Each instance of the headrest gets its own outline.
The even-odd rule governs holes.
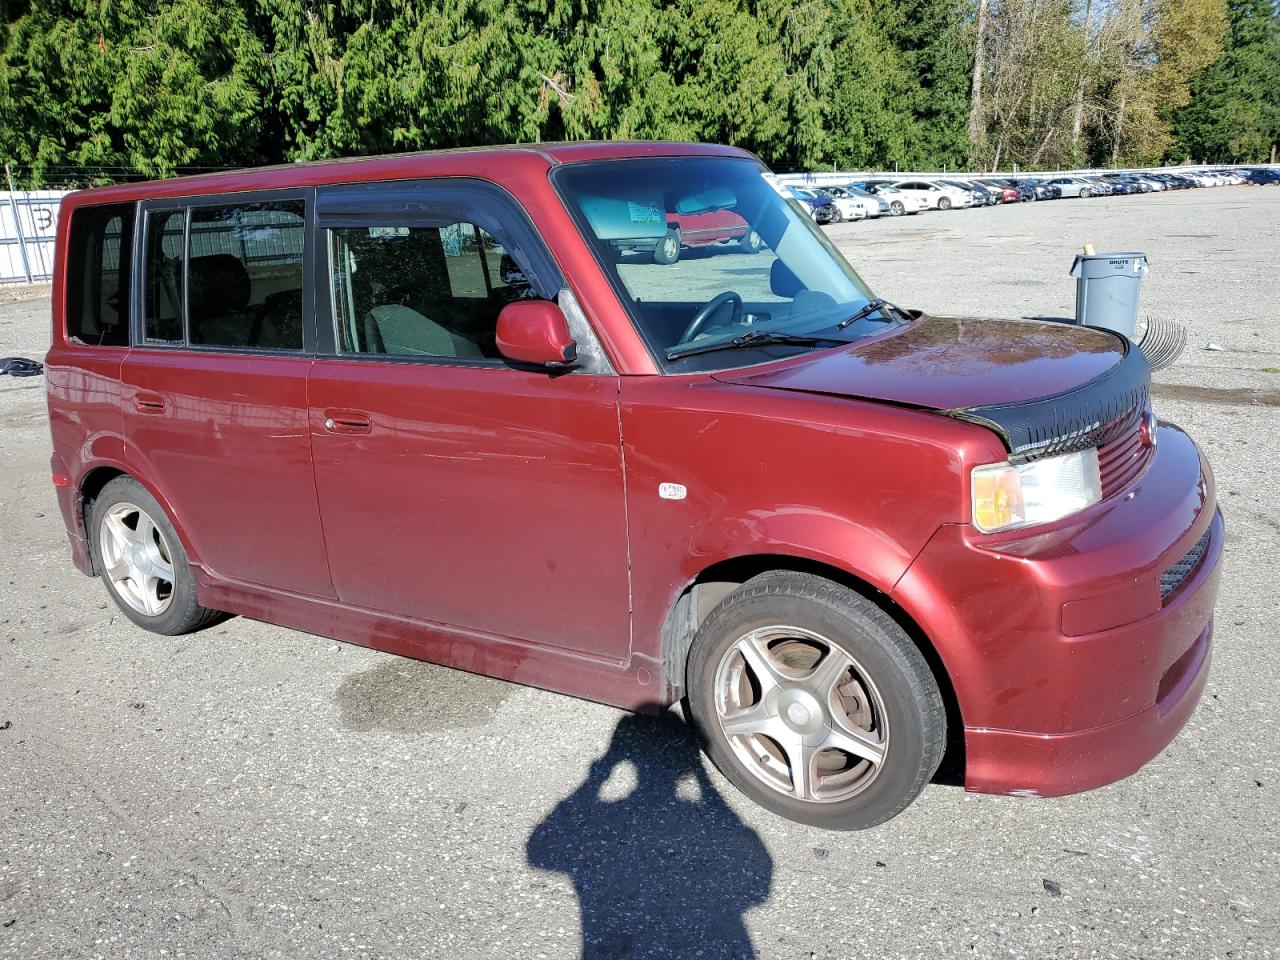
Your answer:
[[[249,303],[251,295],[251,282],[245,266],[236,256],[229,254],[213,254],[190,258],[188,268],[190,287],[188,301],[190,313],[196,319],[217,316],[244,309]]]

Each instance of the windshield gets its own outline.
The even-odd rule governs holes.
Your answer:
[[[596,253],[600,263],[660,365],[672,372],[726,368],[788,356],[879,332],[894,320],[883,310],[842,328],[836,327],[874,299],[868,288],[823,235],[801,203],[785,197],[787,190],[755,160],[718,157],[677,157],[619,160],[565,165],[554,170],[553,181]],[[723,343],[724,349],[692,350]]]

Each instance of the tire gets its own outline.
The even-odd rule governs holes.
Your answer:
[[[1092,193],[1091,189],[1086,187],[1081,189],[1079,193],[1079,197],[1087,199],[1091,197]]]
[[[843,215],[838,207],[833,207],[833,213],[828,223],[839,223],[843,221]]]
[[[668,265],[677,262],[681,253],[680,235],[678,229],[671,228],[667,231],[666,235],[659,240],[655,246],[653,257],[654,262],[661,265]]]
[[[742,237],[738,244],[738,248],[741,253],[748,254],[755,254],[759,252],[762,246],[762,241],[758,234],[755,230],[749,229],[747,233]]]
[[[895,200],[891,204],[891,211],[894,216],[902,216],[905,212],[905,207],[902,201]]]
[[[112,598],[128,618],[145,629],[158,634],[174,636],[198,630],[224,617],[222,613],[199,606],[196,597],[196,588],[184,548],[164,509],[138,481],[123,475],[109,482],[93,502],[89,520],[90,546],[95,566]],[[139,570],[148,571],[140,578]]]
[[[918,647],[884,611],[851,590],[814,575],[774,571],[751,579],[725,598],[700,627],[689,654],[686,671],[687,710],[712,761],[735,786],[759,805],[793,821],[835,830],[866,829],[893,818],[914,800],[939,767],[946,741],[946,717],[940,690]],[[832,745],[832,741],[854,745],[864,757]],[[791,760],[808,757],[802,768]],[[811,771],[797,778],[796,769]]]
[[[944,196],[939,199],[938,204],[938,209],[943,210],[949,210],[952,205],[950,198]]]

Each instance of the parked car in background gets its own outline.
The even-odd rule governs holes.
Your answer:
[[[854,181],[849,185],[857,187],[877,197],[883,196],[889,204],[891,215],[898,216],[906,214],[916,214],[927,208],[924,200],[916,196],[909,196],[896,188],[892,181],[875,179],[870,180]]]
[[[1001,190],[1003,202],[1021,202],[1035,199],[1034,190],[1030,187],[1024,187],[1021,181],[1015,178],[995,178],[992,182]],[[1016,192],[1016,196],[1011,197],[1007,192],[1011,189]]]
[[[1162,192],[1168,189],[1165,183],[1149,174],[1145,173],[1133,173],[1132,177],[1150,188],[1148,192]]]
[[[1126,195],[1139,192],[1137,187],[1129,181],[1101,175],[1094,175],[1087,178],[1092,182],[1103,187],[1112,195]]]
[[[836,209],[831,197],[820,194],[813,190],[794,187],[790,189],[791,196],[807,208],[814,221],[820,224],[832,223],[838,216]]]
[[[1182,175],[1162,172],[1150,174],[1153,179],[1157,180],[1165,185],[1166,189],[1181,190],[1191,189],[1199,185],[1190,178]]]
[[[905,195],[915,197],[924,202],[924,209],[947,210],[953,208],[968,207],[973,205],[973,196],[967,189],[951,186],[938,181],[928,180],[904,180],[895,182],[895,187]]]
[[[1106,196],[1113,195],[1120,192],[1109,183],[1096,175],[1089,174],[1085,175],[1080,175],[1080,179],[1091,185],[1095,196]]]
[[[1024,202],[1032,202],[1038,200],[1039,196],[1036,192],[1034,181],[1024,178],[1011,179],[1011,185],[1018,189],[1019,193],[1019,199]]]
[[[1225,182],[1212,172],[1196,170],[1197,171],[1183,171],[1180,175],[1192,181],[1196,186],[1206,188],[1222,186]]]
[[[831,222],[858,221],[866,218],[868,214],[866,207],[859,201],[846,196],[837,196],[834,190],[839,188],[821,187],[823,188],[815,188],[813,192],[820,198],[828,200],[832,205],[834,212]]]
[[[827,187],[826,191],[835,199],[838,206],[841,201],[859,204],[865,217],[874,218],[892,214],[891,208],[887,199],[875,196],[853,185]]]
[[[1208,680],[1225,534],[1211,469],[1192,438],[1151,411],[1149,364],[1127,338],[1104,330],[1041,322],[930,315],[881,300],[752,154],[712,144],[611,142],[550,144],[328,161],[71,192],[59,209],[47,367],[51,487],[74,562],[138,628],[172,637],[206,628],[234,614],[654,715],[682,703],[698,743],[736,789],[776,815],[827,829],[869,828],[904,811],[943,767],[972,791],[1021,797],[1073,794],[1135,774],[1189,722]],[[683,257],[665,268],[599,253],[622,240],[659,240],[678,218],[719,211],[741,216],[771,255]],[[553,805],[557,779],[480,781],[494,761],[465,746],[451,769],[380,771],[378,776],[446,780],[499,817],[514,800]],[[233,623],[194,642],[222,669],[256,672],[252,637]],[[1156,811],[1183,803],[1196,780],[1162,775],[1139,787]],[[545,698],[537,698],[552,764],[578,740]],[[324,721],[294,731],[318,757],[333,759]],[[248,710],[236,719],[250,741],[269,735],[271,717]],[[973,804],[965,812],[1000,829],[998,804]],[[77,589],[56,598],[106,622]],[[117,653],[141,665],[168,646]]]
[[[936,182],[942,185],[948,186],[965,191],[971,198],[971,206],[978,207],[991,205],[999,200],[991,189],[975,182],[951,179],[943,179]]]
[[[1099,195],[1105,192],[1099,186],[1081,177],[1075,176],[1061,176],[1049,180],[1048,184],[1059,188],[1062,198],[1087,198]]]
[[[666,217],[667,230],[664,235],[656,238],[622,239],[611,241],[611,247],[620,252],[638,252],[651,254],[655,263],[666,265],[676,263],[684,249],[717,248],[751,254],[761,249],[760,237],[741,216],[731,210],[713,208],[695,212],[674,211]]]
[[[1033,194],[1033,199],[1038,200],[1057,199],[1062,196],[1061,188],[1043,179],[1035,178],[1028,178],[1021,182],[1031,187]]]
[[[1241,171],[1242,177],[1248,181],[1256,185],[1273,185],[1280,184],[1280,170],[1269,168],[1249,168]]]
[[[1014,187],[996,178],[982,178],[979,182],[983,183],[999,193],[1002,204],[1003,203],[1017,202],[1020,198],[1019,191]]]

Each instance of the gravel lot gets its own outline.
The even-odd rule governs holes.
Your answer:
[[[1226,188],[1162,195],[1044,203],[834,226],[829,233],[882,296],[937,312],[1070,315],[1070,256],[1083,243],[1150,253],[1143,311],[1187,324],[1191,342],[1179,364],[1157,376],[1157,412],[1187,427],[1210,452],[1229,529],[1213,673],[1198,713],[1165,754],[1131,779],[1085,795],[1048,801],[977,796],[933,785],[905,815],[871,832],[835,835],[784,822],[750,805],[699,759],[682,727],[236,618],[192,637],[165,639],[139,632],[109,605],[103,587],[72,569],[48,476],[48,436],[41,380],[0,380],[0,958],[560,958],[589,957],[1280,957],[1280,862],[1280,659],[1275,644],[1280,508],[1273,472],[1280,469],[1280,189]],[[40,355],[47,345],[48,299],[11,300],[0,304],[0,355]]]

